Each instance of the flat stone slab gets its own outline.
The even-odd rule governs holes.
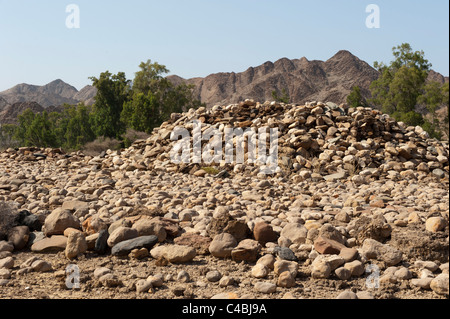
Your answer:
[[[117,256],[125,256],[129,254],[133,249],[147,248],[148,249],[152,248],[158,241],[158,237],[154,235],[148,236],[143,236],[124,241],[120,242],[112,247],[111,254]]]
[[[343,179],[347,177],[347,172],[343,171],[337,173],[324,176],[323,175],[324,180],[329,181],[338,180]]]
[[[75,200],[71,201],[69,201],[63,202],[62,207],[63,210],[77,211],[75,210],[80,209],[82,210],[85,209],[89,209],[89,203],[81,201]]]
[[[35,243],[31,246],[31,250],[34,252],[41,253],[52,253],[62,251],[64,251],[66,247],[67,241],[67,237],[59,235],[56,235],[49,238],[46,238]]]

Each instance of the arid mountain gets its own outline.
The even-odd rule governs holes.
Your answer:
[[[33,112],[38,113],[46,110],[49,112],[60,112],[64,103],[73,105],[82,102],[91,106],[94,102],[94,98],[97,92],[95,88],[89,85],[78,91],[77,89],[61,80],[56,80],[44,86],[40,86],[25,84],[20,84],[0,93],[0,124],[12,124],[17,122],[16,117],[29,107]]]
[[[30,109],[35,113],[39,113],[44,111],[45,109],[39,104],[35,102],[18,102],[11,105],[6,106],[2,111],[0,109],[0,124],[16,124],[18,115],[19,115],[25,111],[25,110]]]
[[[1,109],[1,98],[10,105],[20,102],[35,102],[46,108],[52,106],[59,106],[65,103],[72,104],[76,104],[82,101],[86,101],[87,104],[92,104],[93,100],[92,100],[96,93],[96,90],[90,86],[87,86],[80,91],[79,91],[74,87],[58,79],[43,86],[39,86],[26,84],[20,84],[0,93],[0,111]]]
[[[0,96],[0,112],[7,106],[9,105],[7,101],[5,100]]]
[[[435,81],[441,83],[439,84],[443,84],[449,82],[449,77],[445,77],[441,74],[437,72],[433,71],[435,70],[430,70],[428,74],[428,75],[427,81]]]
[[[272,91],[276,91],[279,95],[284,88],[290,97],[292,103],[302,103],[315,100],[326,101],[344,102],[353,85],[360,85],[363,96],[369,96],[369,86],[372,81],[378,78],[378,72],[368,64],[347,51],[341,50],[326,62],[317,60],[309,61],[306,57],[292,60],[283,58],[273,63],[268,62],[256,67],[251,67],[242,73],[219,73],[210,75],[204,78],[194,78],[186,80],[177,76],[170,76],[169,79],[175,83],[185,82],[195,86],[195,96],[208,105],[234,103],[250,98],[263,102],[272,99]]]
[[[82,100],[87,105],[91,105],[95,102],[94,99],[97,93],[97,89],[90,85],[88,85],[84,87],[73,96],[72,98],[76,100],[81,102]]]

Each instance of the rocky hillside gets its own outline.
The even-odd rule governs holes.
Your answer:
[[[7,105],[8,107],[8,102],[0,96],[0,111],[3,110]]]
[[[174,114],[147,139],[135,141],[129,149],[103,152],[97,156],[86,156],[81,152],[65,154],[60,150],[27,148],[7,149],[0,156],[0,213],[0,298],[54,298],[249,299],[449,299],[449,144],[429,138],[420,127],[406,127],[376,110],[326,103],[287,104],[247,100],[236,104],[201,108],[181,114]],[[217,164],[173,163],[171,151],[177,142],[170,137],[185,130],[192,136],[199,122],[203,136],[216,129],[216,134],[228,127],[255,130],[263,127],[278,128],[278,169],[272,174],[260,173],[264,162],[225,163],[221,161]],[[247,150],[250,143],[234,138],[226,142],[235,148],[240,144]],[[214,142],[217,151],[227,146],[206,137],[202,147]],[[197,142],[189,138],[186,143],[194,146]],[[75,273],[79,287],[73,287]]]
[[[79,91],[77,89],[61,80],[58,79],[43,86],[39,86],[26,84],[20,84],[0,93],[0,111],[3,103],[1,101],[3,100],[10,105],[20,102],[35,102],[39,104],[44,108],[52,106],[59,106],[65,103],[72,104],[76,104],[84,100],[88,104],[92,104],[97,91],[91,86],[87,86]]]
[[[286,58],[281,59],[275,62],[268,62],[256,67],[251,67],[242,73],[219,73],[210,75],[204,78],[183,79],[177,76],[168,77],[176,83],[184,82],[195,85],[195,96],[209,106],[233,103],[249,98],[259,101],[264,101],[272,99],[272,91],[276,91],[280,94],[284,88],[294,103],[304,103],[308,101],[334,101],[338,103],[344,103],[353,85],[361,86],[363,96],[369,96],[369,86],[372,81],[378,78],[378,72],[367,63],[347,51],[341,50],[327,61],[309,60],[305,58],[291,60]]]
[[[3,110],[0,110],[0,124],[17,124],[17,117],[25,111],[25,110],[30,109],[35,113],[39,113],[45,110],[41,105],[35,102],[18,102],[11,105],[7,105]]]
[[[86,105],[90,105],[94,104],[95,100],[94,99],[97,93],[97,89],[91,85],[87,85],[74,95],[73,98],[74,99],[81,102],[83,101]]]
[[[428,81],[433,81],[437,82],[441,84],[448,83],[449,81],[449,77],[446,77],[439,73],[431,69],[428,75]]]

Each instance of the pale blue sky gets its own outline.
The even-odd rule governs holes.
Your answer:
[[[286,57],[293,59],[305,56],[310,60],[327,60],[340,50],[344,48],[372,65],[374,61],[390,62],[392,58],[392,47],[408,41],[415,50],[423,50],[427,59],[433,64],[433,69],[448,76],[449,72],[449,0],[421,0],[333,0],[313,1],[291,0],[174,0],[157,1],[131,0],[126,1],[82,0],[0,0],[0,92],[19,83],[42,85],[59,78],[79,89],[92,82],[87,78],[108,70],[113,73],[124,71],[129,79],[133,78],[140,62],[151,59],[167,66],[171,73],[187,78],[207,75],[218,72],[243,72],[249,67]],[[367,17],[366,6],[373,3],[380,7],[380,29],[367,29],[365,22]],[[70,29],[66,27],[66,7],[70,4],[77,4],[80,10],[80,29]]]

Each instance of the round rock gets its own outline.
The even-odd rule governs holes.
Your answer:
[[[255,224],[253,231],[254,238],[262,245],[266,244],[268,242],[277,242],[278,236],[278,234],[273,230],[272,226],[268,224],[265,222],[260,222]]]
[[[212,242],[210,243],[209,248],[209,252],[214,256],[220,258],[224,258],[231,257],[231,251],[237,246],[237,242],[235,238],[230,234],[226,233],[222,233],[215,236]]]
[[[254,286],[256,290],[257,291],[266,294],[268,294],[276,292],[276,288],[277,288],[276,284],[275,284],[268,282],[257,282]]]
[[[80,221],[74,216],[72,214],[69,210],[64,210],[61,208],[56,208],[51,214],[46,217],[44,224],[44,234],[48,237],[55,235],[63,235],[65,229],[71,227],[76,229],[80,229],[81,227]]]
[[[222,274],[219,271],[215,270],[213,271],[209,271],[206,275],[206,279],[211,282],[217,282],[222,278]]]

